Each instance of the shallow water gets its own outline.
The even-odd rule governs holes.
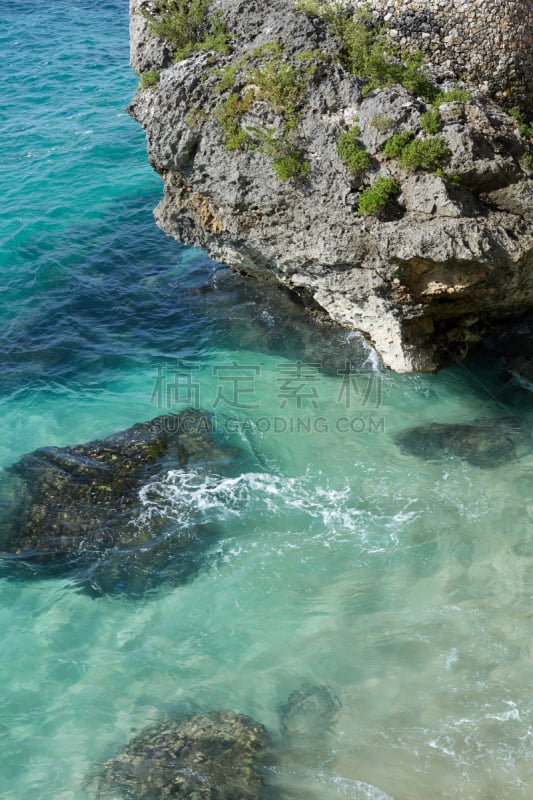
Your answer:
[[[349,337],[358,366],[356,379],[297,364],[311,359],[302,338],[291,347],[264,334],[280,310],[276,297],[262,299],[204,256],[165,237],[153,224],[151,211],[160,196],[160,182],[147,165],[143,135],[124,110],[137,82],[127,65],[127,2],[118,0],[96,7],[87,2],[27,3],[17,0],[5,7],[0,41],[12,67],[3,74],[2,289],[0,296],[0,464],[5,468],[39,445],[74,445],[196,402],[214,415],[218,433],[243,448],[242,469],[229,476],[207,469],[173,470],[142,491],[145,513],[169,513],[177,527],[193,517],[221,528],[196,579],[177,588],[164,583],[141,599],[114,594],[93,600],[67,579],[0,580],[0,686],[0,781],[4,800],[80,800],[88,774],[162,713],[231,708],[265,723],[284,755],[269,776],[287,798],[392,798],[396,800],[530,798],[533,781],[533,702],[530,689],[533,580],[533,456],[525,439],[516,460],[487,470],[449,456],[424,462],[399,450],[394,436],[415,425],[514,416],[529,426],[533,411],[530,393],[506,383],[493,363],[480,357],[435,376],[398,376],[379,369],[371,354]],[[278,707],[304,682],[330,687],[342,704],[331,730],[306,737],[305,748],[281,738]]]

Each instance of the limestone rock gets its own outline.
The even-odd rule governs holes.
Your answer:
[[[530,179],[489,193],[483,196],[483,200],[488,203],[503,211],[523,217],[525,221],[533,225],[533,180]]]
[[[426,173],[420,173],[407,178],[402,186],[402,195],[401,200],[406,211],[410,213],[420,215],[458,218],[463,217],[474,217],[480,215],[483,210],[482,204],[476,201],[472,194],[464,190],[452,187],[448,182],[437,176]]]
[[[234,35],[230,57],[201,51],[170,67],[162,59],[159,85],[137,92],[129,109],[146,131],[150,161],[164,181],[164,197],[154,214],[161,228],[185,244],[204,248],[213,258],[271,283],[279,283],[320,305],[334,321],[363,335],[377,350],[385,364],[399,371],[432,371],[463,356],[483,335],[487,324],[502,317],[522,314],[533,305],[533,233],[531,222],[522,211],[531,181],[521,165],[530,145],[511,117],[473,86],[469,102],[442,104],[440,135],[451,151],[440,178],[430,169],[406,172],[397,159],[384,157],[383,144],[394,133],[411,132],[415,143],[428,139],[420,120],[429,105],[398,85],[375,90],[363,97],[362,82],[329,58],[337,46],[325,24],[296,11],[291,0],[274,0],[270,3],[217,1],[212,3]],[[259,146],[227,147],[221,125],[225,103],[235,96],[243,103],[238,121],[242,131],[269,130],[277,142],[284,125],[283,113],[255,94],[252,71],[266,61],[255,48],[276,41],[280,44],[283,62],[298,70],[304,62],[314,67],[306,82],[293,144],[309,167],[303,180],[281,180],[273,168],[273,156]],[[371,217],[357,213],[362,193],[379,178],[394,178],[403,189],[386,213]],[[371,160],[367,170],[350,172],[336,150],[340,136],[357,124],[360,144]],[[145,31],[139,44],[132,26],[133,63],[146,51]],[[137,15],[139,0],[132,0],[132,19]],[[445,91],[454,85],[445,81],[438,87]],[[320,49],[320,59],[308,53]],[[231,79],[221,86],[222,74]]]
[[[167,43],[151,35],[147,18],[142,12],[150,9],[153,5],[145,0],[140,1],[136,0],[130,0],[130,40],[136,42],[135,52],[132,50],[131,66],[136,72],[141,73],[159,69],[172,65],[171,49]]]

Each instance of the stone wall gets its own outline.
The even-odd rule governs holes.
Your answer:
[[[356,7],[369,6],[376,19],[387,24],[390,37],[404,49],[420,48],[428,54],[432,62],[450,70],[455,76],[472,82],[501,103],[504,108],[518,107],[531,119],[533,102],[533,0],[369,0],[345,0],[345,4]]]

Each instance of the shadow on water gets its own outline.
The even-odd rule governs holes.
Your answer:
[[[263,283],[252,276],[235,273],[226,269],[215,272],[204,285],[192,293],[199,295],[203,315],[217,320],[217,335],[231,348],[248,350],[275,355],[315,366],[320,371],[333,377],[344,373],[347,364],[362,366],[366,364],[368,369],[372,369],[372,352],[358,335],[343,328],[330,320],[325,313],[309,298],[303,298],[287,288]]]
[[[103,381],[118,370],[148,365],[155,358],[201,358],[207,351],[223,348],[253,350],[318,364],[324,372],[334,375],[349,361],[363,364],[370,352],[357,336],[325,320],[320,310],[306,307],[300,298],[290,292],[229,271],[198,250],[189,250],[164,234],[156,227],[147,209],[154,206],[157,196],[143,196],[118,201],[109,207],[105,219],[71,228],[51,240],[39,237],[26,243],[17,255],[22,268],[11,281],[0,304],[0,316],[6,319],[0,333],[0,347],[3,353],[2,390],[8,392],[48,381]],[[15,304],[19,313],[14,320],[9,317]]]
[[[7,318],[0,332],[0,347],[3,353],[2,374],[3,392],[46,380],[63,380],[105,378],[107,372],[149,360],[153,353],[179,353],[181,348],[201,348],[210,326],[209,321],[200,319],[199,310],[191,304],[188,292],[203,281],[217,266],[199,251],[187,250],[157,229],[147,208],[154,205],[156,198],[143,196],[119,201],[108,208],[106,218],[68,230],[54,241],[39,240],[27,243],[18,254],[21,268],[8,286],[0,306],[0,316]],[[10,321],[8,314],[15,302],[18,316]]]

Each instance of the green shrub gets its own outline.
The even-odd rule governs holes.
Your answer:
[[[354,125],[341,135],[337,144],[337,151],[341,159],[346,165],[349,171],[354,174],[361,173],[370,167],[371,163],[370,155],[363,148],[361,144],[358,140],[360,134],[360,130],[358,126]]]
[[[374,117],[371,123],[373,127],[380,131],[385,132],[391,130],[394,126],[394,121],[392,117],[386,117],[379,115]]]
[[[413,131],[404,131],[404,132],[396,134],[389,138],[385,144],[383,151],[383,155],[388,159],[399,159],[408,143],[413,139],[414,135]]]
[[[519,129],[522,134],[528,138],[533,139],[533,121],[526,123],[523,115],[517,108],[513,108],[506,111],[509,115],[516,119]]]
[[[471,99],[471,93],[466,89],[453,88],[455,89],[437,93],[433,101],[433,103],[437,108],[444,103],[455,102],[468,103]]]
[[[220,12],[208,17],[210,0],[157,0],[154,16],[146,11],[140,11],[149,21],[151,32],[156,36],[165,40],[172,46],[174,61],[180,61],[200,49],[216,50],[221,53],[229,54],[229,35],[222,20]]]
[[[250,87],[243,92],[233,92],[217,107],[216,116],[223,130],[225,147],[230,150],[247,147],[256,149],[272,159],[273,169],[280,180],[303,180],[309,171],[310,165],[297,145],[297,132],[302,106],[306,95],[308,82],[314,71],[315,66],[302,64],[295,66],[284,59],[280,42],[270,42],[256,49],[250,57],[242,59],[236,64],[218,72],[220,79],[217,90],[224,91],[234,85],[237,69],[247,67],[241,79]],[[281,118],[281,124],[277,129],[250,125],[243,129],[242,117],[255,101],[266,103],[270,110]],[[261,60],[258,65],[250,66],[250,58]]]
[[[400,164],[404,169],[413,171],[420,170],[429,170],[434,171],[451,155],[451,151],[443,138],[439,136],[435,136],[427,139],[416,139],[408,143],[403,149],[399,157]]]
[[[216,92],[221,93],[226,91],[234,86],[238,70],[242,67],[243,60],[239,59],[236,63],[232,64],[220,69],[215,69],[210,72],[218,77],[220,79],[215,87]]]
[[[197,44],[197,49],[217,52],[223,55],[229,55],[230,51],[230,36],[223,21],[221,12],[216,12],[208,18],[209,29],[202,40]]]
[[[159,72],[155,70],[151,70],[140,74],[140,88],[144,89],[149,88],[155,89],[158,85],[160,77]]]
[[[320,61],[324,61],[327,59],[319,49],[311,51],[305,51],[295,55],[295,61],[308,62],[317,60]]]
[[[295,5],[295,10],[305,14],[312,17],[314,16],[321,17],[323,13],[323,7],[318,0],[296,0]]]
[[[224,145],[227,150],[234,150],[245,146],[249,140],[249,135],[241,126],[241,119],[243,114],[250,108],[252,97],[251,93],[248,93],[242,97],[240,94],[232,93],[217,108],[216,115],[222,129],[224,137]]]
[[[292,179],[300,181],[304,180],[310,169],[310,162],[304,158],[304,154],[298,150],[279,156],[275,158],[272,165],[275,172],[280,181],[286,181]]]
[[[395,180],[390,178],[378,177],[372,186],[365,189],[360,196],[358,208],[358,213],[362,215],[366,214],[375,216],[383,214],[391,205],[394,199],[399,193],[401,189],[400,184]]]
[[[192,129],[198,127],[209,118],[209,116],[206,111],[194,105],[191,105],[185,118],[185,122],[188,127]]]
[[[452,187],[457,188],[461,185],[461,180],[460,176],[456,174],[450,176],[445,170],[439,167],[434,171],[435,176],[447,181]]]
[[[422,96],[430,103],[435,96],[437,90],[421,70],[422,56],[421,52],[413,52],[399,59],[387,39],[383,29],[376,29],[372,16],[366,7],[351,13],[336,3],[322,5],[314,0],[300,0],[296,5],[297,10],[310,16],[322,18],[330,27],[340,45],[339,61],[345,69],[365,81],[363,95],[376,88],[384,87],[399,83],[418,96]]]
[[[439,136],[434,136],[424,139],[414,139],[414,134],[410,131],[405,131],[391,137],[386,143],[383,150],[384,157],[388,159],[397,159],[403,168],[410,171],[423,170],[430,170],[435,171],[451,154],[449,147],[443,138]]]
[[[521,157],[519,161],[519,165],[525,172],[529,172],[533,171],[533,156],[530,152],[525,152]]]
[[[276,40],[268,42],[256,48],[252,53],[252,58],[262,59],[270,57],[275,58],[281,58],[283,53],[281,45],[279,41]]]
[[[405,56],[403,62],[404,71],[399,82],[409,91],[418,97],[423,97],[428,102],[432,102],[437,94],[437,90],[433,83],[429,80],[422,70],[423,54],[419,51],[414,51]]]
[[[251,136],[252,142],[251,146],[255,148],[268,157],[273,159],[272,166],[280,181],[292,180],[302,181],[307,175],[310,169],[310,162],[306,160],[302,151],[297,148],[293,141],[293,136],[287,136],[285,131],[279,131],[274,128],[252,127],[248,129]]]
[[[438,109],[430,109],[421,115],[421,124],[423,131],[429,135],[437,134],[441,128],[441,121],[440,114]]]
[[[297,127],[299,119],[299,109],[303,102],[307,89],[308,82],[314,71],[314,66],[293,66],[288,62],[284,61],[279,48],[270,59],[266,60],[259,66],[249,71],[246,76],[246,80],[256,86],[256,100],[265,101],[273,112],[283,117],[287,131],[293,130]]]

